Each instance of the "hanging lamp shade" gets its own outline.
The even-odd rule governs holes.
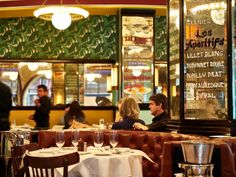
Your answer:
[[[57,5],[49,6],[45,6],[34,11],[34,16],[41,19],[49,21],[52,21],[53,26],[58,29],[60,30],[64,30],[68,28],[71,24],[72,21],[75,21],[83,19],[88,17],[89,16],[89,12],[86,10],[78,7],[68,6],[63,5],[63,1],[61,0],[61,3]],[[41,5],[45,5],[46,1]]]

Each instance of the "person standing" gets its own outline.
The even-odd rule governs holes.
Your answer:
[[[134,129],[140,130],[153,131],[165,131],[163,132],[169,131],[167,127],[168,115],[166,111],[167,109],[167,99],[165,95],[163,94],[158,94],[151,96],[149,99],[149,108],[152,115],[155,116],[152,120],[152,123],[148,125],[143,125],[139,123],[136,123],[133,125]]]
[[[12,96],[10,88],[6,85],[0,81],[0,131],[5,131],[10,129],[9,117],[10,111],[12,107]]]
[[[35,129],[48,129],[49,127],[49,115],[51,107],[51,101],[49,97],[48,96],[48,90],[46,86],[44,85],[40,85],[37,87],[37,91],[39,99],[37,99],[35,100],[36,108],[34,115],[31,115],[29,118],[35,121],[36,123]]]

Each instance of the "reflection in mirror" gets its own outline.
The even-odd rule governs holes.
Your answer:
[[[42,84],[46,85],[49,91],[49,95],[54,105],[60,105],[70,103],[73,101],[79,101],[81,105],[91,106],[95,106],[99,105],[103,106],[107,106],[111,105],[113,101],[116,102],[116,94],[114,99],[112,93],[113,86],[117,86],[117,72],[112,74],[112,64],[87,64],[65,63],[26,62],[12,63],[6,63],[4,62],[0,64],[0,80],[6,84],[12,89],[13,101],[13,106],[33,106],[35,105],[34,101],[37,97],[37,86]]]

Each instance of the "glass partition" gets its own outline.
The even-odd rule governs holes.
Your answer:
[[[136,98],[140,103],[149,103],[149,97],[153,94],[154,82],[153,84],[154,72],[154,57],[153,53],[154,47],[154,40],[153,42],[154,34],[153,28],[154,24],[154,16],[145,16],[139,15],[135,16],[129,15],[123,15],[121,19],[122,21],[122,44],[121,48],[122,52],[122,97],[127,96],[132,96]]]
[[[185,0],[184,9],[185,45],[185,55],[184,59],[185,63],[185,82],[184,80],[185,88],[185,119],[202,119],[206,120],[225,119],[227,118],[227,15],[226,6],[227,2],[223,0],[203,0],[199,1],[193,0]]]
[[[49,90],[49,96],[51,98],[53,105],[57,105],[70,103],[75,100],[79,101],[81,105],[90,106],[98,106],[96,105],[107,106],[112,105],[113,97],[112,92],[113,84],[117,85],[117,81],[113,79],[117,79],[117,75],[115,76],[111,74],[112,69],[113,65],[104,63],[100,64],[89,64],[67,63],[50,63],[40,62],[38,63],[32,62],[6,63],[2,62],[4,63],[0,63],[0,79],[11,88],[13,95],[13,106],[35,106],[34,101],[37,97],[37,85],[43,84],[47,86]]]

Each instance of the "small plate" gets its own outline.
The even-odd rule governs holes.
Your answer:
[[[63,150],[76,150],[78,148],[72,147],[62,147]]]
[[[107,151],[98,151],[93,153],[95,154],[93,155],[100,156],[107,156],[111,155],[111,152]]]
[[[40,153],[53,153],[54,152],[53,149],[42,149],[38,150]]]
[[[130,148],[120,147],[122,148],[115,148],[115,150],[121,153],[126,152],[130,152]]]

